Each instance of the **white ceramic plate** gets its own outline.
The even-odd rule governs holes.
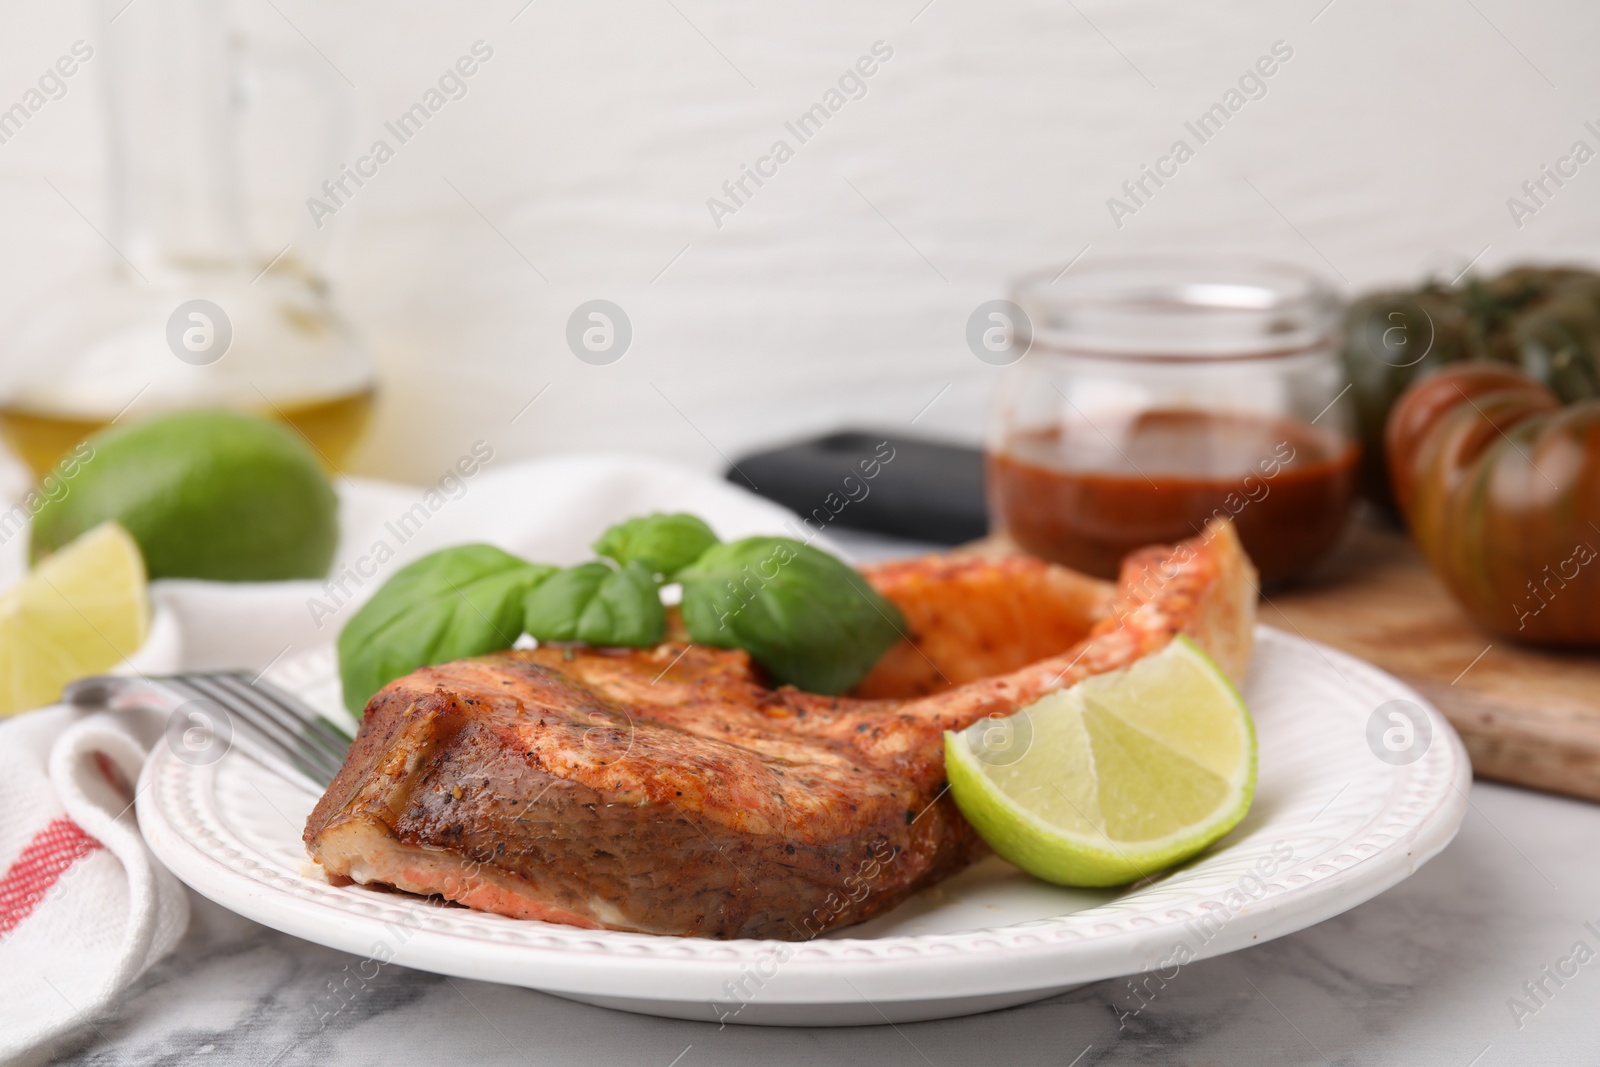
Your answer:
[[[1248,818],[1219,845],[1182,868],[1122,891],[1079,891],[1044,885],[993,857],[871,922],[804,943],[702,940],[589,930],[480,913],[422,898],[356,887],[336,888],[308,875],[300,833],[316,798],[232,752],[210,766],[191,767],[160,747],[144,768],[138,810],[143,832],[161,861],[198,892],[254,920],[325,946],[433,972],[520,985],[591,1003],[663,1016],[734,1023],[852,1025],[956,1016],[1040,999],[1082,984],[1220,954],[1299,930],[1360,904],[1407,877],[1452,839],[1464,814],[1471,770],[1461,742],[1443,718],[1415,692],[1367,663],[1264,626],[1245,692],[1259,735],[1260,769],[1257,797]],[[280,667],[274,679],[323,707],[336,705],[332,655],[321,653]],[[1415,706],[1411,763],[1384,747],[1404,747],[1409,731],[1384,705],[1397,699]]]

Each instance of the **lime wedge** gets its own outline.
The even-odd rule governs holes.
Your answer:
[[[1256,781],[1256,744],[1253,724],[1242,698],[1217,665],[1189,639],[1179,636],[1161,651],[1118,671],[1096,676],[1045,697],[1010,717],[983,719],[959,733],[945,733],[947,773],[952,794],[962,812],[997,854],[1040,878],[1069,886],[1114,886],[1137,880],[1194,855],[1235,827],[1249,809]]]
[[[0,595],[0,717],[55,702],[66,683],[83,676],[107,671],[138,650],[146,638],[150,614],[144,564],[136,543],[120,525],[104,522],[43,561],[28,577]]]

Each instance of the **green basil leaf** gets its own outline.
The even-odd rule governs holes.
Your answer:
[[[338,641],[338,657],[345,704],[355,715],[361,715],[368,700],[387,683],[418,668],[511,647],[522,631],[522,609],[526,592],[556,572],[556,567],[529,563],[488,544],[469,544],[441,550],[415,561],[394,574],[342,629]]]
[[[678,575],[683,587],[682,616],[694,641],[725,648],[742,647],[764,666],[775,682],[822,694],[839,694],[857,684],[904,632],[904,620],[897,608],[875,591],[857,571],[824,552],[787,538],[755,537],[712,547]]]
[[[631,562],[619,570],[598,561],[561,570],[531,590],[525,597],[522,628],[540,641],[579,641],[594,645],[644,647],[659,643],[665,631],[665,613],[653,574],[643,563]]]
[[[639,561],[653,573],[670,577],[696,560],[708,548],[719,540],[707,524],[695,516],[684,513],[656,514],[632,519],[607,529],[593,547],[596,554],[616,560],[620,566]]]

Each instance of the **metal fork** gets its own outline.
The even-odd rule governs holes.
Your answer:
[[[63,692],[62,702],[88,710],[123,710],[146,707],[169,712],[165,741],[176,757],[194,766],[216,762],[232,748],[290,780],[300,779],[320,792],[326,789],[343,765],[351,740],[303,701],[269,683],[238,672],[193,672],[175,675],[139,677],[95,676],[70,683]]]

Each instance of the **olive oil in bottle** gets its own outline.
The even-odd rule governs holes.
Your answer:
[[[259,405],[252,409],[255,414],[284,421],[300,432],[330,470],[341,466],[366,427],[375,397],[375,388],[368,387],[340,396],[306,401]],[[40,407],[9,404],[0,406],[0,440],[30,468],[36,477],[42,478],[60,457],[82,440],[107,425],[117,414],[113,412],[101,418],[55,412]]]

